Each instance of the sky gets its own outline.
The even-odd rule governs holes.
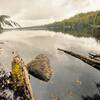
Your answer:
[[[50,23],[56,21],[65,19],[70,17],[78,13],[82,12],[86,12],[91,11],[100,10],[100,0],[0,0],[0,15],[4,14],[7,15],[11,16],[12,19],[17,21],[23,25],[23,26],[30,25],[28,26],[34,25],[38,25]]]

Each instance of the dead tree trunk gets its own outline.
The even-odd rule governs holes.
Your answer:
[[[79,54],[75,53],[74,52],[61,49],[58,48],[58,50],[70,55],[81,60],[82,61],[90,65],[94,68],[98,70],[100,70],[100,61],[98,61],[94,59],[88,58],[90,57],[85,57]]]

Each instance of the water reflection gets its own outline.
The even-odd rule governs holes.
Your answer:
[[[88,52],[95,52],[99,54],[100,54],[100,44],[93,38],[76,37],[69,35],[65,35],[62,33],[58,33],[46,31],[12,31],[10,32],[6,32],[0,35],[0,41],[3,41],[4,43],[5,44],[0,44],[0,48],[1,47],[3,51],[1,55],[0,56],[0,62],[8,71],[10,68],[9,64],[10,66],[11,58],[12,58],[11,53],[12,51],[16,51],[22,56],[26,63],[27,62],[28,62],[37,55],[41,53],[45,53],[49,57],[54,70],[54,74],[50,82],[46,83],[39,80],[33,77],[31,77],[31,79],[33,90],[36,100],[50,100],[54,97],[56,97],[60,99],[61,100],[82,100],[81,94],[82,95],[86,96],[87,95],[92,96],[92,95],[97,93],[98,92],[96,88],[95,82],[96,82],[100,81],[99,76],[100,76],[100,72],[88,65],[84,63],[77,59],[58,51],[57,52],[57,48],[61,48],[74,51],[87,56]]]

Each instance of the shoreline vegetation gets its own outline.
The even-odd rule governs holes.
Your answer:
[[[99,35],[100,31],[100,12],[99,10],[97,11],[85,13],[80,13],[68,19],[65,19],[61,21],[57,22],[56,22],[42,26],[40,27],[44,27],[48,29],[49,30],[57,32],[62,32],[66,34],[68,34],[68,33],[73,35],[81,37],[81,36],[85,36],[90,37],[88,36],[96,37],[100,37],[100,33]]]

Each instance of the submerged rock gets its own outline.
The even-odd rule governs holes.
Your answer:
[[[35,77],[40,79],[44,81],[49,81],[51,78],[53,71],[51,66],[50,65],[49,59],[45,54],[41,54],[37,56],[36,57],[36,58],[27,64],[27,68],[29,72],[32,76],[36,76]]]

